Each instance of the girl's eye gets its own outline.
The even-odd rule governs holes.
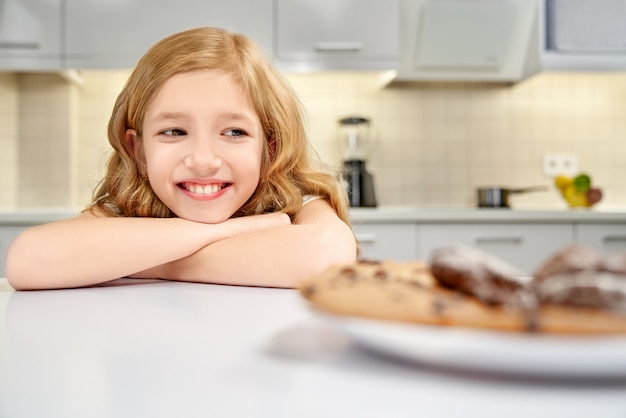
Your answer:
[[[247,134],[244,130],[233,128],[234,129],[229,129],[224,132],[224,135],[227,136],[234,137],[236,138],[246,136]]]
[[[170,137],[178,137],[183,136],[187,133],[184,130],[175,128],[171,128],[173,129],[168,129],[161,132],[161,134]]]

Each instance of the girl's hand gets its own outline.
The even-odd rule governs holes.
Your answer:
[[[231,218],[224,222],[240,230],[240,233],[243,233],[262,230],[278,226],[291,225],[291,220],[287,214],[277,212],[275,213],[268,213],[261,215],[243,216],[239,218]]]
[[[254,215],[228,219],[220,224],[213,225],[216,227],[224,227],[227,235],[224,238],[235,236],[282,226],[290,225],[291,223],[290,217],[284,213],[269,213],[271,214]]]

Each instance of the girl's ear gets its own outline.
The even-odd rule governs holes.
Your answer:
[[[127,148],[131,153],[137,164],[140,172],[142,175],[146,175],[146,166],[145,157],[142,146],[140,137],[135,129],[127,129],[126,134],[126,142]]]

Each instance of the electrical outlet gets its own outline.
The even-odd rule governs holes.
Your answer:
[[[543,157],[543,175],[551,177],[555,177],[559,175],[565,175],[572,176],[578,173],[578,164],[576,156],[572,154],[545,154]]]

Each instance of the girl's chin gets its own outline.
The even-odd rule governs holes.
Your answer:
[[[229,219],[231,215],[226,214],[222,215],[211,214],[210,216],[204,215],[181,214],[179,217],[186,220],[199,223],[210,224],[215,224],[223,222]]]

